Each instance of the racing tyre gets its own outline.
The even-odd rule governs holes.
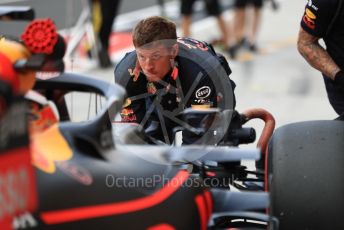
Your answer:
[[[271,194],[271,205],[270,212],[280,220],[280,230],[291,229],[344,229],[344,121],[310,121],[291,124],[282,127],[276,130],[269,144],[268,168],[269,174],[269,187]]]

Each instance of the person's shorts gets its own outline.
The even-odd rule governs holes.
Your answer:
[[[324,75],[323,76],[324,80],[328,97],[330,103],[335,111],[338,115],[344,114],[344,90],[341,88],[335,85],[333,80],[332,80],[328,77]]]
[[[212,16],[217,16],[221,14],[221,7],[218,0],[204,0],[206,8],[208,14]],[[191,15],[193,6],[196,0],[181,0],[181,14],[184,15]]]
[[[234,4],[236,8],[244,8],[248,5],[252,5],[257,8],[262,8],[263,4],[263,0],[235,0],[235,3]]]

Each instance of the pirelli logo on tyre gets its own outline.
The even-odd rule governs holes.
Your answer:
[[[211,90],[209,86],[204,86],[200,88],[196,91],[195,96],[198,99],[202,99],[206,98],[211,94]]]

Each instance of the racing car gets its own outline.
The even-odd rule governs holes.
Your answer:
[[[232,225],[221,219],[223,215],[230,217],[232,212],[234,219],[242,218],[260,221],[249,225],[266,227],[271,217],[262,213],[242,212],[248,210],[264,210],[268,204],[268,194],[263,192],[229,192],[227,180],[223,182],[219,179],[233,177],[237,172],[228,171],[228,175],[216,175],[215,169],[220,171],[221,167],[211,166],[211,173],[206,162],[226,163],[243,159],[258,159],[259,153],[258,149],[248,150],[233,149],[226,146],[209,146],[205,149],[201,146],[174,147],[131,144],[116,144],[113,135],[113,129],[125,124],[112,123],[115,116],[123,106],[125,91],[117,85],[110,85],[102,81],[67,73],[61,73],[58,77],[36,82],[34,89],[55,105],[60,122],[45,116],[49,105],[36,98],[27,97],[27,91],[24,100],[29,102],[29,129],[31,160],[34,168],[38,203],[36,210],[25,207],[15,212],[13,228],[18,229],[72,229],[79,228],[88,229],[113,227],[127,229],[206,229],[212,215],[216,214],[210,227]],[[12,50],[27,48],[31,55],[12,60],[10,67],[17,73],[28,71],[61,71],[61,55],[54,53],[61,51],[61,38],[53,33],[54,27],[50,20],[37,20],[30,24],[22,36],[23,44],[12,46],[16,41],[1,41],[2,52],[11,45]],[[84,122],[72,122],[66,109],[65,94],[76,91],[98,93],[106,98],[106,103],[94,119]],[[13,105],[8,99],[7,109],[2,112],[6,114]],[[51,42],[40,39],[45,33]],[[238,200],[253,200],[247,204],[238,202]],[[244,224],[233,222],[233,226],[239,226]],[[8,116],[12,124],[17,121]],[[20,83],[24,76],[17,76]],[[207,181],[216,181],[216,186]]]

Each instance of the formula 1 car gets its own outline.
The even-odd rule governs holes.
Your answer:
[[[37,195],[31,190],[31,197],[23,199],[25,204],[34,200],[34,205],[19,205],[15,211],[2,206],[7,216],[14,215],[13,228],[18,229],[91,229],[98,228],[105,229],[109,227],[128,229],[205,229],[209,227],[228,226],[266,226],[272,219],[268,215],[258,212],[244,212],[248,210],[263,210],[268,207],[268,194],[264,192],[233,192],[228,190],[229,178],[239,177],[237,166],[233,166],[233,171],[221,172],[222,166],[216,164],[223,163],[237,162],[243,159],[259,159],[259,150],[243,150],[217,146],[191,146],[179,147],[130,144],[116,144],[113,135],[113,129],[131,124],[111,124],[124,103],[125,91],[117,85],[110,85],[100,81],[73,74],[61,73],[58,77],[47,80],[37,80],[34,90],[55,103],[60,123],[53,119],[54,113],[48,109],[49,105],[35,98],[25,98],[18,98],[20,102],[29,101],[29,131],[26,135],[26,150],[30,142],[30,154],[35,176],[29,184],[36,183]],[[54,27],[50,20],[37,20],[30,24],[23,36],[23,44],[5,39],[0,43],[0,52],[25,48],[32,54],[14,59],[5,52],[2,62],[9,61],[8,69],[17,74],[9,82],[5,72],[2,72],[3,86],[16,88],[14,78],[18,78],[19,86],[24,77],[18,74],[33,71],[61,71],[63,67],[59,53],[62,46],[60,37],[53,35]],[[106,98],[106,103],[94,119],[84,122],[71,122],[64,97],[68,92],[94,92]],[[1,112],[7,119],[1,119],[1,127],[18,122],[18,116],[11,116],[10,110],[17,107],[17,102],[10,99],[7,92],[3,92],[2,97],[7,104]],[[223,216],[230,217],[239,221],[221,220]],[[9,136],[10,132],[4,129],[0,136]],[[50,42],[40,39],[45,33]],[[258,221],[246,224],[242,219]],[[212,219],[213,223],[208,225],[211,216],[217,214]],[[17,137],[11,137],[10,141],[15,142]],[[4,199],[10,201],[16,205],[13,199]],[[21,120],[27,121],[24,115]],[[15,192],[20,192],[19,186]],[[8,174],[6,167],[4,174]]]
[[[263,110],[250,110],[241,114],[231,111],[212,110],[204,111],[185,111],[186,122],[189,116],[204,116],[206,125],[210,119],[216,132],[226,134],[216,145],[184,146],[150,145],[146,143],[147,138],[138,125],[114,122],[115,115],[121,110],[125,97],[125,91],[117,85],[110,85],[101,81],[74,74],[61,73],[57,78],[36,81],[35,89],[55,104],[60,121],[54,123],[50,118],[47,125],[41,125],[38,129],[30,128],[21,146],[18,137],[12,136],[11,140],[16,150],[25,145],[26,152],[30,151],[35,178],[31,177],[29,185],[36,183],[37,197],[32,189],[27,193],[32,196],[26,199],[26,203],[32,201],[31,205],[18,206],[18,210],[6,213],[14,215],[13,229],[105,229],[109,228],[132,229],[321,229],[329,227],[339,229],[343,228],[340,218],[343,214],[341,210],[343,201],[340,195],[343,191],[341,176],[344,129],[342,121],[316,121],[291,124],[277,129],[270,139],[275,124],[270,114]],[[94,119],[83,122],[71,122],[64,96],[70,92],[95,92],[106,98],[106,103]],[[61,63],[45,54],[38,61],[35,52],[25,61],[17,62],[12,66],[17,70],[30,70],[61,71]],[[6,106],[1,111],[1,127],[18,122],[20,118],[24,125],[27,118],[15,116],[10,112],[19,103],[23,103],[23,98],[12,99],[13,95],[2,89],[1,96]],[[258,144],[259,149],[238,149],[239,144],[254,142],[254,130],[241,127],[252,118],[261,118],[267,122]],[[248,170],[239,163],[244,159],[258,160],[261,152],[265,158],[265,172]],[[266,192],[260,191],[259,186],[254,187],[251,182],[264,181]],[[14,87],[5,80],[1,85],[1,89]],[[4,138],[8,132],[1,131],[2,146]],[[42,119],[33,119],[36,128]],[[204,126],[198,127],[200,132],[204,131]],[[1,157],[5,155],[5,150],[1,149]],[[30,168],[27,175],[33,175]],[[16,110],[16,114],[26,114]]]

